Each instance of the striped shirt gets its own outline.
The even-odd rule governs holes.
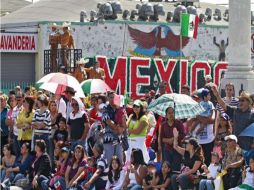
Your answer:
[[[239,102],[238,98],[233,97],[232,96],[231,101],[227,101],[227,98],[225,97],[221,99],[228,105],[237,107],[239,106]],[[217,110],[220,112],[221,116],[225,116],[227,115],[221,106],[217,103],[216,107],[216,111]],[[232,119],[231,117],[230,120]]]
[[[37,111],[36,109],[34,116],[32,120],[32,124],[36,123],[37,122],[41,122],[45,124],[45,127],[41,129],[35,129],[34,132],[37,133],[41,134],[44,133],[51,134],[51,120],[50,111],[48,109],[46,110],[42,113],[41,114],[39,108]]]

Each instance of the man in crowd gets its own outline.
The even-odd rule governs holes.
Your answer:
[[[77,62],[77,67],[76,67],[74,72],[73,75],[79,82],[80,83],[85,80],[87,75],[84,67],[87,62],[88,64],[89,60],[90,59],[86,59],[82,58],[78,61]]]
[[[94,65],[92,66],[94,67],[86,68],[85,69],[87,76],[85,76],[85,78],[90,79],[98,79],[105,80],[105,72],[103,68],[100,68],[100,65],[98,61],[95,61]]]
[[[70,114],[73,110],[72,106],[71,105],[72,99],[75,95],[76,91],[71,87],[67,87],[64,93],[65,93],[65,97],[67,101],[66,102],[66,120],[68,121]]]
[[[160,93],[156,94],[155,99],[156,99],[162,95],[166,93],[167,82],[165,81],[161,81],[159,85],[159,92]]]
[[[117,106],[116,106],[114,101],[115,93],[113,92],[109,92],[108,95],[108,99],[109,103],[105,108],[102,117],[103,121],[105,125],[104,143],[105,157],[108,160],[106,161],[110,161],[113,155],[117,155],[121,162],[122,164],[123,162],[123,150],[121,145],[118,141],[118,132],[120,128],[115,122],[115,115],[117,110]]]
[[[190,87],[187,85],[183,85],[185,86],[182,86],[181,90],[181,94],[184,94],[190,96]]]
[[[250,97],[250,94],[244,91],[241,94],[239,98],[239,108],[238,108],[234,106],[230,106],[225,103],[220,96],[218,90],[216,86],[212,86],[212,91],[217,99],[218,102],[223,109],[226,113],[228,115],[232,118],[234,124],[233,127],[233,133],[237,136],[246,128],[251,124],[254,123],[254,112],[251,110],[252,100]],[[251,140],[247,141],[240,138],[239,140],[239,144],[242,149],[246,150],[250,149],[251,144]]]

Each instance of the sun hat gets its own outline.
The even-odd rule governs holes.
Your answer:
[[[245,91],[242,91],[242,92],[238,98],[239,100],[242,99],[247,99],[250,103],[251,104],[252,104],[252,100],[250,95],[251,94]]]

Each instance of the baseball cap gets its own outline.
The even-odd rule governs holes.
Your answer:
[[[144,105],[142,103],[140,100],[135,100],[133,104],[134,105],[139,107]]]
[[[226,142],[228,140],[234,140],[237,144],[238,140],[236,136],[231,134],[232,135],[229,135],[224,138]]]

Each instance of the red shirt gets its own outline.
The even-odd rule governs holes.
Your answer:
[[[173,132],[173,128],[176,128],[178,130],[179,134],[179,136],[178,141],[181,142],[184,137],[185,136],[183,123],[179,120],[175,120],[175,124],[174,122],[173,126],[169,126],[167,120],[163,120],[161,124],[161,143],[163,138],[170,138],[174,137]],[[167,150],[171,150],[173,149],[173,145],[174,144],[170,145],[167,143],[165,143],[165,147]]]

